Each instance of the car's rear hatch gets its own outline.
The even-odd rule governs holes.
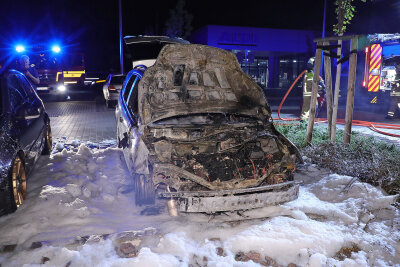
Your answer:
[[[144,65],[148,67],[153,65],[158,55],[161,50],[166,44],[181,43],[190,43],[180,38],[172,38],[165,36],[125,36],[124,40],[129,52],[133,67],[137,65]]]

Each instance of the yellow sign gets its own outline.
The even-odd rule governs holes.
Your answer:
[[[370,103],[377,103],[377,96],[375,96],[371,101]]]
[[[62,72],[57,72],[56,78],[56,82],[58,82],[60,80],[60,76],[63,75],[64,78],[74,78],[81,77],[82,74],[85,74],[85,71],[66,71]]]
[[[64,78],[70,78],[77,77],[81,77],[82,74],[85,74],[85,71],[64,71],[63,74]]]

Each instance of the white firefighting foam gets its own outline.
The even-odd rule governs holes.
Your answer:
[[[191,265],[226,266],[261,266],[253,261],[243,262],[235,259],[236,253],[253,251],[261,254],[261,260],[268,256],[284,266],[293,263],[300,266],[400,266],[400,211],[391,205],[395,200],[393,196],[385,196],[379,189],[346,176],[329,175],[312,184],[301,186],[299,199],[283,205],[250,211],[243,215],[264,219],[243,220],[239,222],[221,222],[234,218],[233,215],[222,215],[212,218],[201,215],[194,215],[171,219],[165,212],[160,215],[150,216],[139,215],[142,208],[136,208],[134,204],[133,182],[126,169],[121,150],[115,148],[91,149],[81,144],[78,149],[63,150],[52,155],[50,159],[42,157],[38,163],[28,182],[29,189],[27,201],[16,213],[0,218],[0,245],[19,244],[14,252],[0,254],[1,266],[33,266],[43,262],[43,257],[48,258],[46,266],[99,266],[187,266]],[[136,258],[120,258],[115,250],[115,245],[110,239],[73,247],[63,246],[78,236],[115,233],[121,231],[142,229],[151,226],[156,227],[162,236],[155,246],[142,246]],[[356,248],[349,257],[341,258],[337,254],[342,248]],[[32,250],[28,249],[33,241],[48,241],[48,245]],[[223,254],[216,252],[222,249]]]

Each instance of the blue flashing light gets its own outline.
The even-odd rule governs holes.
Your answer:
[[[58,53],[62,50],[61,49],[58,45],[54,45],[53,47],[52,45],[52,51],[56,53]]]
[[[16,48],[15,48],[18,53],[24,52],[25,51],[25,47],[22,45],[17,45]]]

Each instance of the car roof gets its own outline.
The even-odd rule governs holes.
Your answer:
[[[141,35],[137,36],[125,36],[124,39],[125,43],[128,44],[138,43],[153,42],[157,42],[176,43],[181,43],[188,44],[189,42],[181,38],[173,38],[166,36],[144,36]]]
[[[21,72],[15,69],[8,69],[4,70],[2,73],[1,71],[1,76],[12,74],[21,74],[23,75]]]

